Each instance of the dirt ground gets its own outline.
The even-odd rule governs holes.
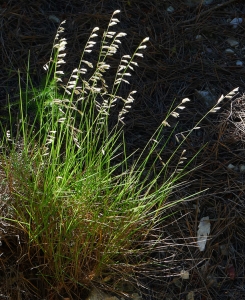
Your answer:
[[[200,191],[205,191],[190,201],[181,204],[179,213],[167,220],[162,229],[162,233],[168,246],[164,247],[163,255],[166,259],[167,268],[157,273],[159,277],[151,280],[142,279],[146,288],[139,287],[144,299],[181,299],[194,300],[218,299],[222,300],[235,299],[245,299],[245,201],[244,197],[245,177],[245,69],[244,65],[245,61],[245,4],[243,0],[217,0],[208,5],[187,6],[184,0],[167,1],[163,0],[107,0],[93,1],[71,0],[61,1],[1,0],[0,8],[0,120],[7,123],[7,104],[18,102],[18,73],[24,84],[28,58],[30,73],[35,85],[39,86],[44,75],[43,65],[49,60],[53,42],[59,22],[66,20],[66,36],[68,43],[65,71],[70,71],[77,66],[80,54],[90,33],[95,26],[101,28],[101,32],[106,28],[112,12],[117,9],[121,9],[119,30],[128,33],[120,50],[120,54],[131,54],[143,38],[150,37],[143,59],[139,59],[139,66],[130,79],[131,89],[138,91],[133,108],[126,120],[127,139],[132,149],[141,148],[164,118],[173,101],[178,103],[187,96],[191,101],[181,113],[176,132],[188,130],[194,126],[223,93],[225,95],[238,86],[240,90],[231,98],[225,98],[218,113],[209,115],[201,124],[201,128],[189,137],[185,146],[187,158],[191,158],[203,147],[191,166],[198,168],[190,173],[186,179],[189,184],[175,193],[174,197],[184,197]],[[18,244],[15,236],[8,231],[1,220],[2,231],[5,241],[0,249],[0,274],[1,278],[0,291],[0,299],[42,299],[31,295],[31,286],[27,284],[28,280],[21,277],[24,273],[15,271],[20,267],[16,248]],[[196,244],[196,237],[200,218],[209,216],[211,231],[205,250],[200,252]],[[174,138],[166,151],[166,157],[177,147]],[[189,271],[189,278],[185,280],[180,278],[181,271]],[[117,69],[118,59],[111,60],[112,69]],[[234,19],[240,20],[236,27]],[[0,207],[4,207],[3,198]],[[129,87],[124,86],[122,92]]]

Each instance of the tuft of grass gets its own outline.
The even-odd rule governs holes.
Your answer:
[[[108,87],[105,78],[106,73],[110,66],[107,60],[117,52],[125,33],[112,31],[119,21],[115,16],[120,12],[115,10],[100,43],[100,50],[96,65],[92,65],[87,58],[91,53],[96,44],[98,28],[94,28],[84,48],[79,65],[71,74],[66,85],[62,79],[63,74],[62,67],[65,62],[66,39],[62,38],[64,21],[59,27],[56,35],[50,60],[44,67],[47,72],[45,84],[42,90],[35,90],[27,73],[26,93],[20,92],[20,111],[17,134],[6,129],[5,139],[2,145],[1,167],[4,171],[11,202],[11,208],[7,216],[2,217],[10,221],[23,232],[27,240],[27,256],[31,261],[37,275],[43,278],[50,290],[59,295],[64,291],[71,296],[71,290],[79,287],[89,289],[93,283],[101,283],[105,274],[120,274],[124,268],[128,276],[135,266],[155,265],[149,254],[158,250],[161,237],[154,234],[156,229],[166,217],[166,209],[185,199],[168,202],[168,198],[175,189],[186,183],[180,182],[190,161],[185,161],[185,151],[182,152],[175,170],[167,176],[168,166],[175,153],[164,163],[161,157],[167,144],[163,135],[164,127],[169,125],[167,120],[169,116],[178,117],[178,110],[182,110],[187,99],[170,112],[142,151],[134,161],[126,151],[126,144],[123,133],[124,119],[133,104],[135,91],[130,91],[126,99],[119,95],[120,84],[129,84],[128,79],[137,64],[137,58],[143,57],[142,51],[146,48],[147,38],[143,40],[133,54],[122,56],[112,86]],[[116,125],[112,127],[109,122],[112,108],[119,106]],[[35,107],[35,114],[29,114],[29,106]]]

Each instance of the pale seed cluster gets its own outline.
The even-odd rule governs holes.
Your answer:
[[[93,64],[84,58],[84,55],[91,52],[96,43],[98,27],[94,28],[85,46],[80,63],[79,67],[73,70],[71,75],[67,83],[63,85],[65,94],[68,95],[72,102],[74,102],[74,94],[76,98],[75,102],[82,101],[90,101],[92,97],[95,106],[100,116],[100,121],[102,124],[104,118],[110,115],[110,109],[116,105],[120,99],[124,104],[118,114],[118,120],[122,123],[126,113],[131,109],[132,104],[134,101],[133,95],[137,91],[131,91],[125,99],[117,95],[120,84],[124,83],[129,84],[129,82],[126,78],[131,76],[130,71],[134,71],[134,67],[139,65],[134,60],[135,57],[143,57],[142,50],[146,48],[145,44],[150,38],[145,38],[138,47],[132,56],[128,55],[122,55],[111,91],[110,92],[104,76],[110,66],[106,61],[107,57],[115,55],[121,43],[121,38],[126,36],[127,33],[112,31],[111,28],[119,23],[119,19],[114,16],[121,12],[117,9],[112,15],[107,28],[102,37],[100,52],[97,64],[94,71],[88,80],[85,79],[84,75],[87,74],[88,68],[92,69],[94,68]],[[66,55],[65,51],[67,42],[65,38],[60,38],[60,35],[64,32],[63,21],[59,27],[56,36],[50,60],[43,68],[48,71],[50,69],[51,63],[54,63],[54,73],[56,82],[62,82],[62,76],[64,73],[60,68],[65,63],[64,58]],[[61,111],[62,110],[63,100],[54,99],[53,103],[59,105]]]

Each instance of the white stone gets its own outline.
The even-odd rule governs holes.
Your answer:
[[[49,20],[53,21],[54,22],[59,24],[60,23],[60,19],[54,15],[49,15]]]
[[[239,166],[239,170],[241,173],[245,173],[245,165],[244,164]]]
[[[203,91],[195,90],[196,96],[201,99],[205,101],[205,103],[207,106],[208,107],[213,106],[216,99],[215,97],[210,91],[204,90]]]
[[[243,18],[235,18],[231,20],[230,22],[231,26],[232,24],[234,29],[238,27],[237,26],[243,22]]]
[[[226,40],[229,45],[233,47],[237,46],[238,44],[239,46],[239,42],[236,40],[232,38],[229,38]]]
[[[184,280],[188,280],[189,278],[189,271],[183,270],[181,270],[180,277]]]
[[[197,41],[202,40],[203,36],[202,38],[202,35],[197,35],[196,38]]]
[[[171,13],[174,12],[174,8],[171,6],[170,5],[167,9],[167,12]]]
[[[239,60],[237,60],[236,63],[237,66],[243,66],[243,62]]]
[[[232,49],[228,48],[225,50],[226,55],[227,54],[234,54],[234,51]]]
[[[236,167],[232,164],[229,164],[227,168],[230,169],[234,169]]]

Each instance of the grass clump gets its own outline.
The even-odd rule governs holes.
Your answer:
[[[164,120],[142,152],[133,160],[126,150],[126,144],[123,134],[124,118],[133,103],[135,91],[131,91],[126,98],[119,96],[120,84],[129,83],[127,79],[137,65],[136,58],[143,56],[142,52],[149,38],[144,39],[133,54],[122,56],[111,89],[107,85],[104,76],[110,67],[107,60],[116,53],[125,33],[117,33],[111,29],[120,21],[114,16],[120,11],[115,11],[102,38],[97,64],[93,65],[86,58],[95,46],[98,28],[94,29],[86,44],[78,67],[73,70],[66,85],[62,80],[65,55],[66,39],[61,37],[64,30],[62,23],[57,32],[50,60],[45,66],[47,72],[45,85],[42,90],[31,89],[31,100],[29,89],[32,85],[27,75],[27,85],[25,94],[20,92],[20,115],[17,134],[7,131],[2,148],[6,150],[1,158],[1,165],[4,170],[12,207],[6,217],[22,231],[27,239],[27,255],[38,275],[48,283],[48,290],[60,296],[64,291],[69,295],[80,287],[89,289],[93,283],[100,282],[105,274],[114,274],[125,269],[128,275],[135,265],[155,264],[148,256],[159,244],[161,237],[152,234],[166,216],[164,213],[166,208],[176,203],[167,203],[168,197],[177,186],[185,165],[179,171],[179,165],[170,176],[166,177],[169,162],[162,163],[161,155],[166,145],[162,133],[164,126],[168,126],[168,121]],[[111,110],[120,107],[115,125],[110,126]],[[189,100],[184,99],[182,104],[170,113],[173,117],[178,117],[177,109],[183,109],[183,103]],[[35,108],[35,114],[29,115],[28,104]],[[184,163],[184,151],[178,163]]]

